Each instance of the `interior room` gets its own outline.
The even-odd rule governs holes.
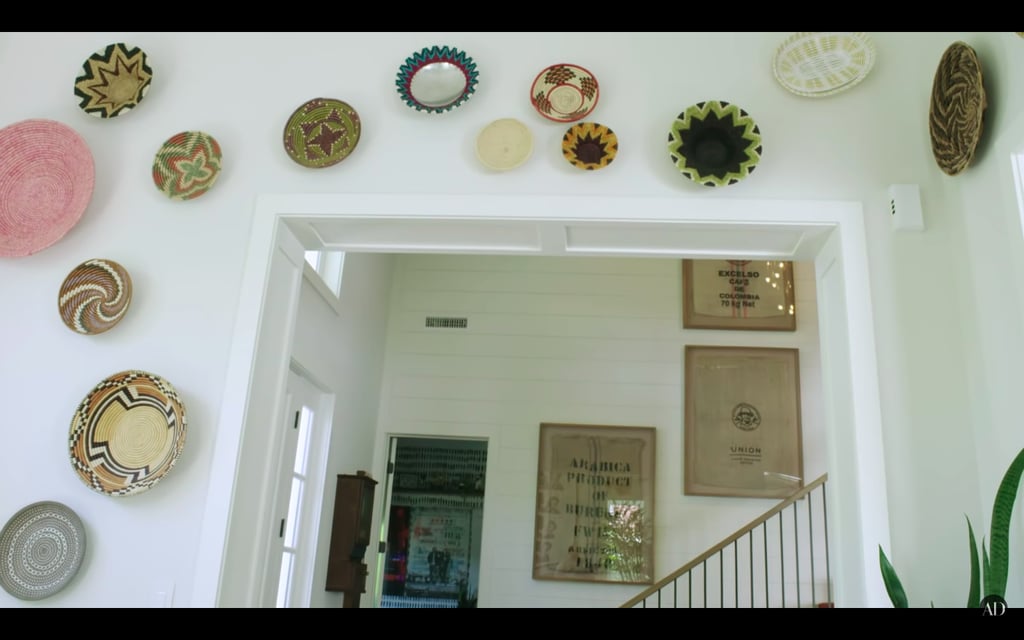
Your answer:
[[[710,605],[892,607],[879,561],[880,547],[898,572],[911,606],[963,607],[971,573],[966,514],[980,543],[1004,525],[1009,550],[1024,542],[1021,502],[993,519],[993,497],[1023,442],[1016,421],[1018,363],[1024,355],[1023,115],[1024,37],[1014,32],[878,32],[833,35],[781,32],[6,32],[0,39],[6,90],[0,104],[0,286],[10,312],[0,315],[0,417],[8,442],[0,456],[0,550],[10,562],[0,576],[0,608],[400,607],[555,608],[618,607],[778,504],[778,497],[710,493],[696,488],[688,348],[724,347],[798,352],[798,434],[799,472],[778,472],[804,486],[826,475],[828,554],[826,579],[786,551],[764,555],[784,567],[766,600],[713,595]],[[541,426],[629,427],[655,445],[643,471],[649,513],[647,574],[566,575],[569,563],[538,564],[550,452]],[[794,327],[698,326],[688,319],[686,262],[792,265]],[[819,59],[841,61],[852,76],[838,79],[793,51],[796,42],[849,46]],[[1011,551],[1003,598],[1011,605],[1024,596],[1021,558]],[[454,92],[418,72],[441,59],[459,71]],[[728,125],[695,159],[696,135],[722,121]],[[101,289],[113,302],[100,313],[75,297]],[[950,140],[949,119],[969,117],[969,140]],[[338,476],[350,476],[369,491],[342,498]],[[394,473],[401,453],[424,467]],[[336,583],[335,559],[355,573]],[[569,97],[554,91],[583,77]],[[965,86],[973,101],[951,106]]]

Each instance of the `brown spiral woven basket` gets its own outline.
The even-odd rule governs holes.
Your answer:
[[[105,332],[117,324],[127,312],[132,296],[132,280],[126,269],[116,261],[105,259],[93,259],[84,262],[73,269],[63,282],[58,295],[58,306],[61,317],[66,326],[77,333],[90,335]]]
[[[929,128],[933,153],[938,165],[943,172],[952,176],[963,172],[974,159],[977,145],[982,133],[984,114],[987,104],[981,65],[974,49],[965,43],[958,41],[949,46],[943,54],[934,77],[929,116]]]

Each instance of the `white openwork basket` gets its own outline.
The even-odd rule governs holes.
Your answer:
[[[798,95],[809,97],[823,97],[846,91],[861,82],[869,73],[875,62],[875,47],[871,39],[864,32],[799,32],[788,38],[778,49],[773,60],[773,72],[778,82],[786,89]]]

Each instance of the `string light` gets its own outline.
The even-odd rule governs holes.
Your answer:
[[[764,280],[766,284],[770,284],[773,289],[779,289],[779,283],[782,279],[787,267],[786,262],[778,262],[776,271],[776,264],[771,261],[766,261],[766,266],[769,271],[769,275],[765,276]],[[789,304],[788,307],[784,304],[778,304],[777,309],[789,315],[795,315],[795,304]],[[786,282],[786,290],[789,291],[793,288],[791,282]]]

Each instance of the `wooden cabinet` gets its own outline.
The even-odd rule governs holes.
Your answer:
[[[367,567],[363,560],[367,548],[370,544],[372,513],[375,487],[377,482],[361,470],[355,474],[338,474],[325,590],[346,592],[345,607],[349,606],[352,599],[358,607],[358,596],[366,590]]]

